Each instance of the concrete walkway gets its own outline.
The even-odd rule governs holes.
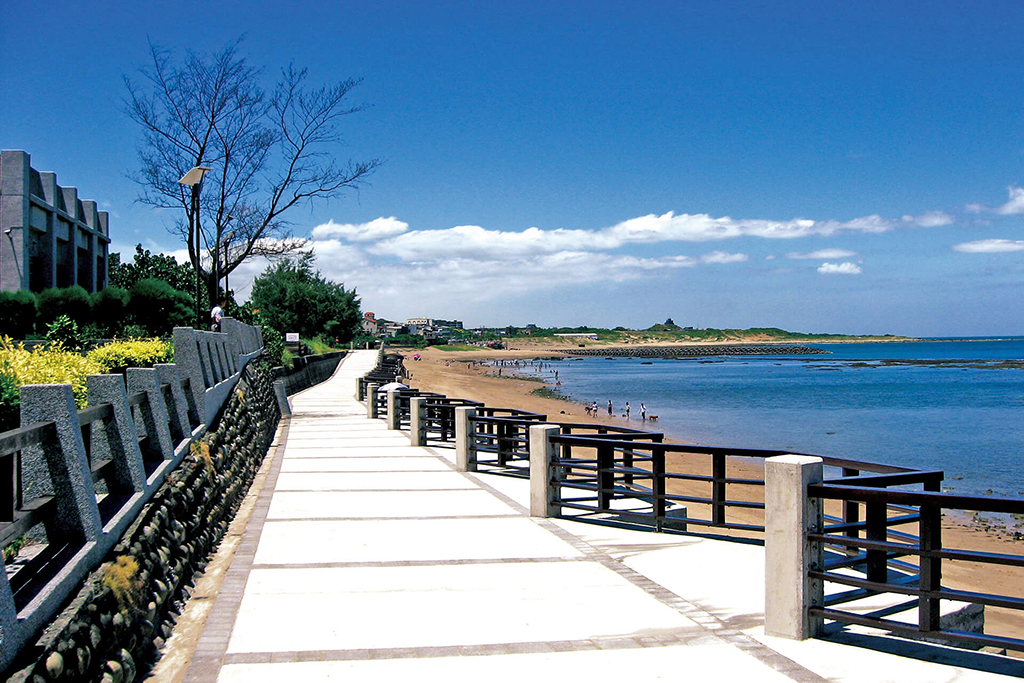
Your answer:
[[[355,380],[374,365],[376,352],[351,353],[332,379],[292,398],[293,409],[255,507],[220,586],[185,675],[189,683],[334,680],[357,681],[438,680],[530,683],[574,679],[589,683],[656,680],[913,682],[1002,680],[1006,677],[820,640],[795,642],[765,637],[761,629],[763,598],[763,548],[690,537],[639,532],[528,516],[529,482],[491,475],[455,472],[453,451],[409,446],[408,434],[386,430],[382,420],[367,420],[365,407],[354,399]]]

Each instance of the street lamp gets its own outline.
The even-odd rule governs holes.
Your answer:
[[[200,239],[199,196],[204,175],[212,169],[204,166],[195,166],[190,170],[179,180],[178,184],[191,187],[191,203],[190,226],[195,242],[194,247],[195,259],[196,295],[195,301],[196,329],[204,329],[203,320],[201,310],[201,288],[202,290],[200,263],[200,252],[201,248]]]

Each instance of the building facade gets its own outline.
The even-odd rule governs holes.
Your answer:
[[[31,166],[30,155],[23,151],[3,150],[0,154],[0,291],[15,291],[23,289],[37,292],[50,287],[68,287],[78,284],[91,293],[105,288],[107,284],[108,252],[110,242],[108,213],[97,209],[97,202],[79,199],[77,188],[58,186],[55,172],[39,172]]]

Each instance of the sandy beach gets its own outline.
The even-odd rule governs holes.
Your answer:
[[[496,368],[483,361],[546,358],[558,357],[549,345],[540,344],[509,350],[442,351],[432,347],[418,352],[421,360],[413,360],[411,351],[405,365],[411,376],[409,384],[418,389],[440,393],[446,396],[481,401],[491,407],[516,408],[546,414],[550,420],[647,428],[656,432],[657,423],[642,423],[635,405],[629,422],[621,416],[621,406],[615,406],[614,415],[608,416],[602,404],[596,417],[588,416],[581,404],[535,395],[534,391],[546,386],[542,383],[513,376],[497,376]],[[1024,598],[1024,569],[999,565],[981,565],[946,560],[943,564],[943,585],[965,590]],[[943,525],[944,547],[1019,555],[1024,554],[1024,542],[1014,540],[1005,528],[947,516]],[[1024,638],[1024,612],[999,608],[986,607],[986,633]],[[760,468],[749,461],[730,462],[729,476],[743,476],[747,467]]]

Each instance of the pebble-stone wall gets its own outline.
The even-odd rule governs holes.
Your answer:
[[[264,363],[249,363],[215,428],[193,445],[191,453],[171,475],[102,566],[89,577],[74,600],[45,631],[35,648],[26,649],[7,681],[18,683],[77,682],[128,683],[142,677],[155,661],[189,595],[197,573],[202,570],[218,546],[267,453],[280,417],[272,385],[271,371]]]

